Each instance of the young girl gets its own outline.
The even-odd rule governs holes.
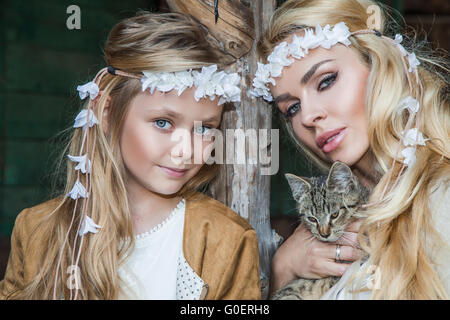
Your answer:
[[[196,191],[214,178],[217,166],[205,164],[212,147],[211,132],[220,125],[223,102],[240,101],[239,75],[216,71],[220,56],[208,44],[205,31],[192,19],[180,14],[153,14],[140,11],[136,16],[119,22],[110,33],[104,50],[107,67],[101,70],[93,81],[77,88],[81,97],[89,100],[75,119],[74,133],[65,153],[68,157],[67,186],[62,196],[23,211],[18,216],[13,230],[11,252],[4,280],[0,281],[0,297],[11,299],[260,299],[258,250],[256,233],[244,219],[220,203]]]
[[[286,2],[274,13],[266,33],[260,41],[259,51],[266,64],[260,64],[254,82],[253,93],[275,103],[276,107],[285,115],[287,128],[295,144],[299,146],[321,167],[327,169],[333,161],[339,160],[349,165],[365,186],[372,189],[371,197],[366,209],[367,218],[363,222],[359,234],[360,243],[369,255],[368,260],[346,265],[339,260],[354,261],[359,257],[356,243],[329,244],[314,240],[310,233],[302,226],[279,248],[272,262],[272,291],[279,289],[297,277],[314,278],[344,276],[323,298],[328,299],[361,298],[386,299],[441,299],[450,297],[450,192],[449,188],[450,172],[449,160],[450,152],[450,107],[448,101],[448,80],[442,70],[449,71],[437,58],[403,42],[402,35],[391,32],[392,23],[381,14],[379,30],[367,25],[370,20],[367,12],[374,11],[375,2],[367,0],[293,0]],[[356,234],[359,226],[357,222],[349,228],[349,235]]]

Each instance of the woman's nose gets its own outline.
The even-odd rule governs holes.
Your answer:
[[[306,127],[314,127],[317,123],[317,122],[326,118],[327,117],[327,113],[326,112],[323,108],[310,105],[309,106],[304,104],[303,104],[302,108],[301,117],[302,124]]]

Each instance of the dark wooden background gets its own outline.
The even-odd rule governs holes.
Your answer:
[[[98,0],[94,1],[84,0],[77,1],[61,0],[0,0],[0,278],[2,280],[10,249],[10,235],[17,214],[23,209],[49,199],[52,178],[53,159],[57,154],[58,143],[61,139],[58,133],[71,126],[79,106],[79,99],[76,92],[76,86],[91,80],[98,70],[104,66],[101,55],[101,49],[108,32],[115,23],[122,19],[133,15],[138,8],[154,11],[168,11],[165,0]],[[281,135],[280,171],[271,178],[271,215],[272,227],[285,238],[291,233],[296,222],[294,206],[283,173],[289,172],[301,175],[312,175],[315,171]],[[384,0],[406,17],[407,24],[416,28],[431,42],[434,48],[440,48],[450,51],[450,2],[446,0]],[[74,3],[81,8],[81,30],[68,30],[65,25],[67,17],[66,8]],[[279,126],[275,115],[273,127]]]

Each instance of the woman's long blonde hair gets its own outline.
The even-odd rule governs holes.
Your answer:
[[[125,256],[134,246],[133,232],[125,182],[125,170],[119,143],[122,129],[130,102],[141,90],[140,80],[106,73],[98,86],[102,93],[95,106],[94,111],[100,123],[89,129],[89,139],[91,146],[95,139],[96,147],[91,157],[92,161],[92,173],[89,179],[92,188],[87,203],[87,211],[92,219],[103,228],[97,234],[83,237],[80,259],[79,285],[80,289],[77,294],[80,299],[117,299],[120,289],[120,278],[118,274],[118,268]],[[213,64],[220,64],[220,53],[210,45],[206,30],[190,17],[177,13],[155,14],[140,10],[135,16],[124,20],[115,25],[109,34],[104,50],[105,61],[107,65],[126,72],[138,74],[144,70],[173,72],[183,70],[194,69]],[[38,274],[26,287],[12,293],[8,298],[19,299],[53,299],[55,275],[59,269],[56,285],[57,299],[63,294],[65,299],[73,298],[66,285],[69,275],[66,271],[78,249],[74,244],[77,238],[76,227],[70,227],[75,200],[64,196],[69,193],[77,178],[73,162],[67,160],[67,168],[65,190],[56,202],[54,211],[48,214],[30,235],[30,243],[38,239],[42,241],[40,245]],[[192,197],[197,189],[210,182],[217,172],[217,166],[205,164],[196,176],[183,186],[177,194],[185,198]],[[79,127],[74,132],[61,157],[62,162],[68,154],[77,155],[81,148],[84,131]],[[108,127],[106,130],[102,118],[108,95],[111,99],[108,118]],[[78,205],[72,226],[79,226],[82,206]],[[61,266],[57,269],[57,262],[62,248]],[[85,177],[81,175],[81,182],[85,185]],[[68,242],[64,241],[69,230]]]
[[[450,110],[448,100],[448,66],[444,60],[433,53],[429,48],[407,37],[406,50],[414,52],[421,63],[417,70],[423,86],[423,97],[421,103],[419,129],[428,139],[426,147],[417,148],[415,165],[398,175],[403,164],[397,161],[392,169],[392,175],[388,174],[399,148],[400,138],[398,134],[404,130],[407,121],[406,117],[397,114],[397,107],[402,99],[411,94],[400,52],[393,44],[372,33],[352,35],[350,47],[370,69],[365,101],[369,125],[370,150],[374,157],[377,174],[381,177],[377,185],[372,191],[370,201],[373,205],[366,209],[367,218],[361,227],[359,239],[362,246],[370,255],[368,265],[377,266],[381,279],[381,286],[372,292],[372,299],[440,299],[448,297],[424,245],[429,238],[439,241],[439,237],[432,222],[432,213],[429,207],[429,197],[432,189],[441,177],[450,177],[449,157],[450,153]],[[371,5],[381,5],[369,0],[289,0],[276,10],[265,34],[260,41],[258,49],[262,58],[266,59],[275,46],[289,35],[307,27],[331,25],[344,21],[351,31],[368,29],[367,22],[369,16],[366,10]],[[326,169],[330,166],[317,156],[298,140],[293,131],[290,122],[286,121],[286,127],[295,144],[305,151],[319,168]],[[387,16],[389,12],[386,6],[381,11],[381,33],[394,39],[396,23]],[[412,82],[412,95],[420,101],[419,86]],[[385,186],[389,191],[383,196]]]

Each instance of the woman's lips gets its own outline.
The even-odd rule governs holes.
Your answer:
[[[181,177],[185,175],[185,173],[189,170],[185,169],[176,169],[160,166],[159,166],[162,170],[170,176],[173,177]]]
[[[343,139],[346,131],[345,128],[342,128],[328,133],[326,137],[325,133],[323,136],[325,136],[327,140],[323,140],[321,144],[321,149],[326,153],[332,152],[333,151],[339,146]]]

